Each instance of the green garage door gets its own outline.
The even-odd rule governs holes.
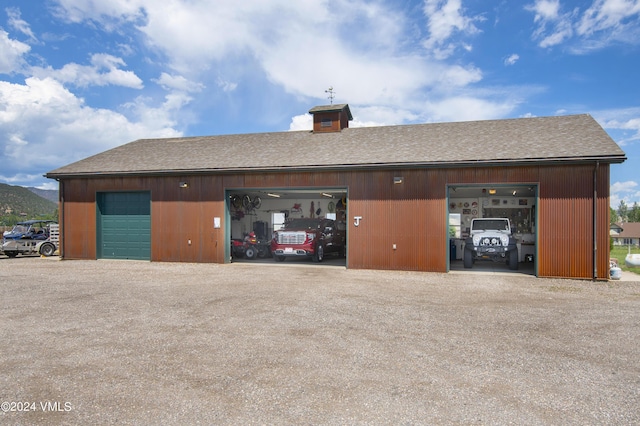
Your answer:
[[[150,192],[106,192],[97,194],[97,257],[108,259],[129,259],[150,260]]]

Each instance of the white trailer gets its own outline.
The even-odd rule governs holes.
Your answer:
[[[26,255],[40,254],[46,256],[52,256],[59,248],[59,225],[53,221],[43,220],[30,220],[28,221],[20,222],[10,231],[4,233],[2,241],[2,252],[9,257],[15,257],[19,254]]]

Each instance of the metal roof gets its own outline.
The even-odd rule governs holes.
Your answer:
[[[391,126],[351,128],[331,133],[315,133],[308,131],[280,132],[137,140],[48,172],[45,176],[52,178],[82,176],[181,173],[212,173],[242,171],[273,171],[381,167],[438,167],[496,165],[532,163],[599,161],[609,163],[620,163],[626,160],[625,154],[597,122],[588,114],[579,115]]]

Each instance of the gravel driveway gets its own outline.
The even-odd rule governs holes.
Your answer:
[[[21,257],[0,260],[0,395],[2,424],[338,424],[581,424],[640,424],[640,281],[600,282],[544,279],[508,274],[382,272],[296,264],[248,265],[179,264],[129,261],[62,261]]]

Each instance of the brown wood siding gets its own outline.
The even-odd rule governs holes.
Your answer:
[[[593,260],[593,182],[594,164],[565,166],[546,166],[450,169],[448,184],[490,184],[505,183],[538,184],[539,192],[537,230],[538,275],[542,277],[554,277],[593,278],[594,273]],[[599,165],[597,176],[598,196],[597,204],[598,208],[598,249],[597,253],[598,279],[608,279],[609,249],[608,237],[609,209],[609,164]]]
[[[225,258],[227,215],[224,198],[226,189],[263,188],[344,187],[348,192],[348,250],[347,267],[355,268],[446,272],[448,253],[447,185],[532,184],[539,186],[539,199],[537,207],[537,266],[539,276],[554,277],[593,278],[593,181],[594,165],[542,166],[356,171],[309,172],[150,177],[68,179],[64,181],[64,258],[89,259],[96,257],[96,220],[95,193],[101,191],[121,191],[144,190],[151,191],[152,261],[210,262],[223,263]],[[598,168],[597,234],[598,238],[598,278],[607,279],[609,250],[608,235],[609,166],[605,164]],[[213,217],[221,217],[221,229],[213,229]],[[403,184],[393,184],[394,175],[404,178]],[[359,227],[354,226],[354,216],[362,216]],[[179,181],[189,182],[188,188],[179,188]]]
[[[445,175],[435,170],[404,170],[400,171],[383,171],[364,173],[356,173],[349,187],[349,267],[359,268],[445,272],[447,267],[447,224]],[[362,216],[360,227],[355,227],[352,219],[356,216]],[[393,184],[395,175],[404,179],[402,184]]]
[[[611,255],[610,250],[610,181],[610,165],[601,165],[598,167],[597,192],[598,196],[597,203],[597,259],[598,279],[608,279],[609,275],[610,259]]]
[[[539,224],[539,240],[538,251],[540,256],[539,271],[540,276],[555,277],[593,278],[594,270],[593,254],[594,248],[593,235],[594,231],[593,202],[594,189],[593,184],[594,165],[586,165],[572,168],[559,166],[545,169],[545,173],[541,173]],[[598,248],[597,266],[599,278],[606,279],[608,275],[609,246],[608,242],[609,200],[609,166],[605,165],[598,168],[597,230]]]
[[[326,112],[314,114],[313,119],[313,133],[335,132],[340,131],[344,127],[348,127],[348,120],[346,121],[346,125],[343,125],[343,121],[341,121],[341,114],[338,110],[338,112]],[[325,127],[322,126],[322,120],[331,120],[331,126]]]

